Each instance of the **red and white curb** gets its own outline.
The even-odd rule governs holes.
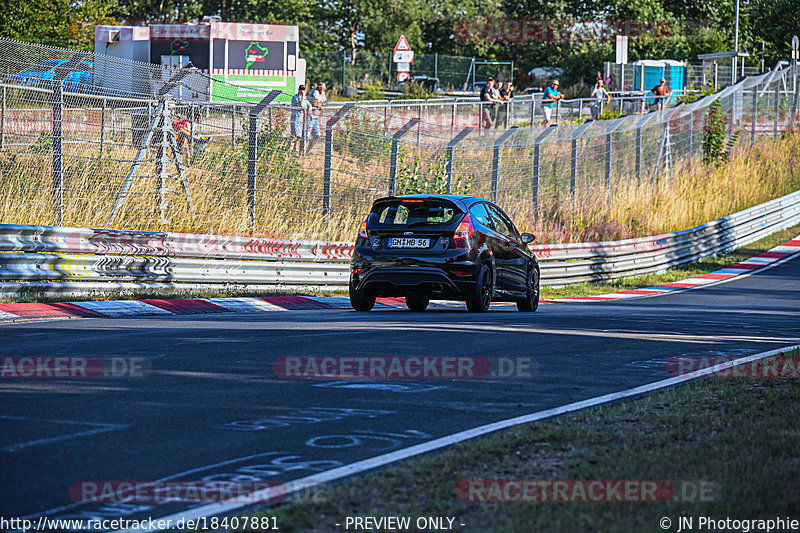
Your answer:
[[[800,252],[800,236],[740,263],[713,272],[682,280],[644,288],[619,291],[601,295],[542,300],[543,303],[606,301],[657,295],[681,291],[718,283],[751,273],[768,266],[773,266]]]
[[[245,313],[323,309],[351,309],[349,298],[338,296],[287,296],[220,298],[158,299],[43,303],[20,303],[0,304],[0,322],[81,318],[120,317],[238,312]],[[546,303],[606,301],[658,295],[720,283],[780,263],[800,252],[800,236],[781,245],[738,264],[710,273],[679,281],[646,288],[621,291],[602,295],[546,300],[540,302]],[[405,298],[378,298],[375,309],[396,309],[405,308]],[[459,309],[464,307],[463,302],[433,301],[429,307],[433,309]],[[495,303],[492,307],[513,307],[514,303]]]

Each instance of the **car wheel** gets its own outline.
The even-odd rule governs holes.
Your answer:
[[[491,303],[493,285],[491,269],[487,265],[483,265],[478,275],[478,280],[475,287],[467,297],[466,302],[467,307],[470,312],[484,312],[488,310]]]
[[[421,312],[426,310],[429,304],[429,298],[426,297],[408,296],[405,299],[407,308],[412,311],[417,312]]]
[[[376,300],[375,295],[365,290],[359,290],[352,287],[352,284],[349,291],[349,294],[351,305],[356,311],[362,311],[364,312],[369,311],[374,307]]]
[[[534,267],[528,275],[527,286],[527,291],[526,298],[517,302],[517,307],[519,311],[528,312],[534,312],[538,309],[539,301],[539,289],[540,285],[538,269],[537,271]]]

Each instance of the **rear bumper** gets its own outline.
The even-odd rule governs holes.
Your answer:
[[[462,298],[464,294],[473,289],[476,283],[474,273],[469,276],[458,276],[436,267],[373,267],[360,274],[351,274],[351,287],[360,290],[367,290],[378,296],[400,296],[417,295],[441,298]],[[463,271],[473,271],[471,267],[458,266]]]

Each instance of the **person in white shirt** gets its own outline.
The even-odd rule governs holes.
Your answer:
[[[327,98],[325,93],[326,89],[326,85],[324,82],[320,82],[315,90],[310,95],[309,100],[312,109],[311,114],[311,133],[312,137],[319,137],[321,134],[320,122],[322,119],[324,105],[325,106]]]
[[[593,121],[600,118],[604,100],[606,106],[610,103],[611,99],[610,95],[604,86],[604,80],[598,79],[589,96],[595,100],[590,105],[590,107]]]

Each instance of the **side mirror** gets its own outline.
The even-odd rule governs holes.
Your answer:
[[[522,233],[521,237],[522,243],[526,244],[530,244],[531,243],[535,240],[535,236],[533,234],[529,233]]]

